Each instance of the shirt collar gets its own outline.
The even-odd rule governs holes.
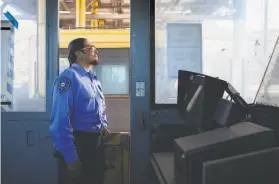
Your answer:
[[[92,72],[94,71],[90,71],[88,72],[81,66],[79,64],[73,63],[71,67],[77,71],[81,74],[85,74],[85,75],[89,74],[96,79],[97,79],[97,77],[95,73]]]

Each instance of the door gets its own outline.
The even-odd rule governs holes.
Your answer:
[[[2,10],[1,17],[1,83],[1,130],[2,142],[1,146],[2,162],[2,184],[9,184],[27,183],[32,184],[53,184],[57,183],[57,165],[52,153],[52,144],[49,133],[49,122],[51,103],[50,94],[51,85],[57,73],[57,55],[58,47],[57,32],[58,26],[57,22],[58,8],[58,0],[35,0],[31,1],[23,0],[14,0],[12,1],[3,1],[1,9]],[[11,24],[4,15],[7,11],[18,21],[18,29]],[[51,37],[52,39],[45,39]]]

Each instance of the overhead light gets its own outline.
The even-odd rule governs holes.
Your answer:
[[[187,14],[191,14],[192,12],[192,10],[190,9],[188,9],[184,11],[183,10],[177,11],[165,11],[162,13],[169,14],[183,14],[183,15]]]
[[[173,1],[171,0],[161,0],[160,3],[171,3]]]
[[[183,14],[191,14],[192,12],[192,10],[190,9],[188,9],[184,11]]]
[[[165,11],[162,13],[169,14],[182,14],[184,12],[180,11]]]
[[[60,14],[69,14],[71,12],[69,11],[59,11]]]
[[[118,13],[114,13],[104,12],[99,12],[98,14],[103,15],[107,15],[116,14]]]
[[[99,15],[107,15],[116,14],[116,13],[102,12],[96,13]],[[90,12],[86,12],[87,15],[93,14]]]
[[[217,11],[212,14],[212,15],[223,16],[230,16],[235,12],[234,8],[233,10],[223,6],[221,7],[217,10]]]
[[[199,0],[181,0],[180,3],[202,3],[200,2],[205,3],[203,1]]]

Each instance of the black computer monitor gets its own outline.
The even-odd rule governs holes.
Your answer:
[[[213,129],[215,126],[213,121],[213,117],[217,107],[218,102],[223,96],[224,92],[228,85],[225,81],[202,74],[188,71],[184,71],[180,70],[178,76],[178,92],[177,105],[180,116],[184,119],[186,123],[191,124],[195,126],[202,131],[207,130]]]

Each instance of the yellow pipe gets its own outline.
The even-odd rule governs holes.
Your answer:
[[[80,6],[81,2],[80,4],[81,0],[76,0],[76,27],[80,27],[80,18],[79,20],[80,14]]]
[[[98,14],[98,9],[99,11],[98,6],[99,4],[97,0],[93,0],[91,3],[91,13],[94,14]],[[98,27],[98,20],[91,20],[91,27],[95,28]]]
[[[99,21],[99,26],[104,26],[105,22],[106,21],[102,19],[100,20]]]
[[[67,48],[69,43],[74,39],[77,38],[82,37],[86,38],[94,45],[98,48],[130,48],[130,29],[125,29],[121,30],[115,29],[107,29],[101,30],[103,29],[90,30],[84,29],[68,30],[60,29],[59,46],[61,48]]]
[[[79,14],[80,27],[86,27],[86,0],[80,0],[80,11],[79,9],[80,16]]]
[[[97,47],[100,48],[130,48],[130,30],[128,29],[110,29],[104,30],[106,29],[86,30],[80,29],[72,30],[68,30],[60,29],[60,33],[59,37],[60,41],[60,48],[67,48],[70,41],[76,38],[80,37],[84,37],[88,39],[93,44]],[[159,30],[161,31],[156,31],[156,47],[160,48],[164,48],[165,47],[166,39],[165,34],[166,36],[166,32]],[[103,20],[100,20],[100,24],[101,22]]]
[[[92,20],[91,23],[91,27],[93,28],[97,28],[98,26],[98,20]]]

